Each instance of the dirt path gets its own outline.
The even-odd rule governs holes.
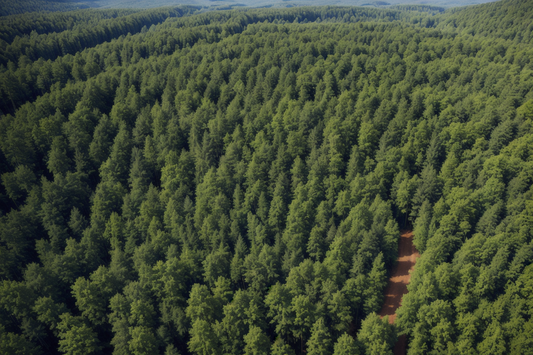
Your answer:
[[[402,297],[407,291],[407,285],[410,279],[410,271],[413,270],[416,260],[419,254],[412,242],[413,235],[412,231],[402,231],[399,243],[399,257],[397,265],[393,269],[385,291],[385,300],[379,315],[382,317],[388,315],[390,324],[394,323],[396,316],[395,312],[400,305]],[[406,354],[407,340],[405,336],[400,336],[394,350],[394,355]]]

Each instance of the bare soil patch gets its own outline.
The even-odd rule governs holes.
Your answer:
[[[413,235],[412,231],[402,231],[399,243],[399,256],[397,265],[393,269],[385,291],[385,300],[379,315],[382,317],[389,315],[389,323],[394,323],[396,316],[396,311],[400,306],[403,295],[407,293],[407,285],[410,280],[410,273],[414,268],[417,258],[420,255],[413,244]],[[405,336],[401,336],[398,341],[394,349],[394,355],[406,354],[407,340]]]

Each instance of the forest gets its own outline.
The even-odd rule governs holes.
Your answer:
[[[492,3],[446,10],[429,6],[400,6],[383,9],[356,7],[308,7],[206,11],[194,5],[151,9],[82,10],[0,16],[0,354],[363,355],[390,354],[399,336],[407,335],[407,354],[533,354],[533,1],[503,0]],[[402,230],[411,230],[420,255],[393,325],[379,315],[390,270],[397,262],[399,237]]]
[[[429,2],[425,0],[304,0],[15,0],[0,0],[0,16],[17,15],[32,12],[44,12],[71,11],[90,8],[99,9],[142,9],[186,5],[204,8],[210,10],[224,10],[241,7],[264,8],[287,8],[305,6],[363,6],[371,8],[385,8],[415,4],[423,7],[429,3],[435,7],[449,7],[473,5],[497,0],[433,0]]]

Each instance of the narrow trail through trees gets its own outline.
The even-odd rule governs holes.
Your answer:
[[[410,271],[414,269],[416,258],[420,255],[413,244],[413,235],[412,231],[402,231],[399,243],[399,252],[398,263],[393,269],[385,291],[385,300],[379,315],[382,317],[388,315],[390,324],[394,323],[396,316],[396,311],[400,306],[403,295],[407,293],[407,285],[410,280]],[[399,338],[394,350],[394,355],[406,354],[407,340],[405,334]]]

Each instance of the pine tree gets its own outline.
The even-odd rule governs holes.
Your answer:
[[[244,355],[265,355],[269,353],[268,351],[270,348],[270,341],[266,334],[259,327],[251,326],[248,334],[244,336],[244,341],[246,345],[244,349]]]
[[[358,344],[353,337],[345,333],[339,337],[334,347],[334,355],[360,355],[360,350]]]
[[[330,333],[327,328],[325,322],[323,318],[319,318],[314,324],[311,331],[311,336],[307,343],[307,353],[311,355],[325,355],[331,353],[331,348],[332,346],[331,342]]]

